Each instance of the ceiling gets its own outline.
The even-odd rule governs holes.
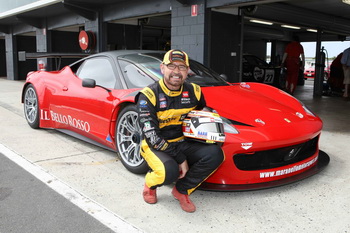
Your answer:
[[[280,38],[291,32],[298,32],[303,41],[315,41],[316,33],[311,33],[306,31],[307,28],[318,29],[322,30],[324,37],[330,40],[343,40],[350,35],[350,5],[345,4],[340,0],[285,0],[255,1],[256,7],[252,8],[252,1],[222,0],[220,5],[226,5],[223,7],[215,7],[215,10],[227,13],[237,14],[238,7],[246,7],[250,6],[250,11],[245,11],[246,21],[245,19],[247,33],[255,31],[260,37]],[[53,17],[66,14],[70,12],[78,12],[88,17],[94,17],[97,10],[125,0],[63,0],[43,8],[35,9],[6,17],[0,17],[0,32],[8,33],[10,27],[26,23],[39,28],[43,18]],[[250,23],[249,19],[259,19],[271,21],[273,25],[269,26]],[[281,28],[281,24],[288,24],[298,26],[303,28],[297,31]],[[222,2],[234,2],[229,4]]]
[[[80,10],[81,12],[85,11],[86,12],[96,12],[99,10],[110,5],[115,4],[126,0],[97,0],[99,1],[93,0],[63,0],[61,1],[52,1],[52,4],[44,7],[38,8],[34,8],[31,10],[23,10],[16,14],[12,14],[7,17],[0,16],[0,26],[4,27],[5,26],[11,26],[23,23],[21,19],[40,19],[62,15],[69,13],[75,10]]]
[[[269,3],[260,4],[262,1],[254,3],[259,3],[253,8],[254,5],[245,3],[243,4],[233,4],[222,7],[216,7],[216,10],[227,13],[237,14],[237,7],[242,7],[245,17],[246,31],[251,34],[255,34],[260,36],[263,38],[278,39],[285,38],[288,33],[294,33],[298,34],[302,41],[316,41],[316,33],[306,31],[306,29],[319,29],[322,33],[323,40],[327,40],[331,41],[336,40],[345,40],[350,34],[350,5],[343,3],[342,0],[285,0],[283,1],[269,1]],[[268,21],[273,23],[273,25],[266,25],[251,23],[250,19],[256,19]],[[286,24],[301,27],[297,30],[293,29],[286,29],[281,27],[282,24]]]
[[[313,28],[317,29],[318,28],[325,32],[346,35],[350,35],[350,5],[344,3],[340,0],[296,0],[280,3],[269,4],[261,6],[261,12],[257,14],[264,18],[277,19],[282,22],[295,23],[303,27]]]

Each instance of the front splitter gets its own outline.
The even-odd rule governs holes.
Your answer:
[[[293,183],[302,180],[318,173],[324,169],[328,165],[330,161],[330,157],[325,152],[320,150],[318,157],[317,164],[308,170],[293,176],[278,180],[269,182],[249,184],[220,184],[210,183],[204,182],[197,188],[202,190],[219,191],[250,191],[263,189],[272,188]]]

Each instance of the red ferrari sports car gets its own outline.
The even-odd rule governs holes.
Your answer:
[[[216,110],[223,119],[226,139],[222,147],[225,153],[226,159],[219,169],[201,185],[201,189],[234,191],[267,188],[290,183],[308,177],[322,170],[329,162],[329,156],[319,149],[319,140],[323,122],[297,99],[274,87],[259,83],[229,83],[212,70],[193,60],[190,60],[190,70],[187,81],[201,85],[208,106]],[[140,155],[141,132],[138,122],[138,114],[135,104],[135,95],[144,87],[162,78],[159,66],[165,52],[153,51],[123,51],[106,52],[92,55],[82,59],[58,71],[37,71],[29,73],[23,88],[22,102],[24,103],[24,111],[27,122],[33,128],[45,128],[56,129],[79,138],[117,152],[124,166],[133,173],[145,173],[149,167]]]

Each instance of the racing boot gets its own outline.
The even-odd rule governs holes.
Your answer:
[[[196,211],[196,208],[193,202],[190,200],[189,195],[179,193],[175,186],[172,191],[172,194],[180,203],[181,208],[185,211],[191,213]]]
[[[145,202],[150,203],[148,204],[153,204],[157,203],[157,200],[156,189],[152,189],[150,188],[145,184],[144,183],[143,197]]]

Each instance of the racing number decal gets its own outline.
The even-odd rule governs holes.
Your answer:
[[[256,81],[261,82],[263,80],[264,74],[264,70],[259,68],[260,67],[255,67],[253,73],[254,78]]]
[[[264,69],[257,67],[255,67],[253,73],[254,79],[259,82],[268,83],[273,83],[274,79],[274,74],[275,74],[274,70],[268,69]]]
[[[274,72],[275,74],[274,70],[265,70],[266,75],[265,76],[264,83],[273,83],[274,79]]]

